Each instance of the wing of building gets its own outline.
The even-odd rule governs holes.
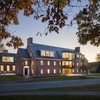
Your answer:
[[[12,53],[8,53],[8,50],[4,50],[3,52],[0,52],[0,74],[8,74],[6,73],[10,74],[8,73],[12,74],[10,73],[15,73],[15,68],[16,70],[15,64],[16,58],[16,54]]]
[[[33,38],[28,38],[27,41],[27,47],[25,49],[21,48],[18,49],[16,57],[16,75],[25,76],[35,76],[33,77],[42,76],[56,76],[64,74],[78,74],[82,72],[79,72],[79,68],[82,64],[82,59],[84,59],[85,58],[83,54],[81,53],[80,52],[80,47],[75,47],[74,51],[73,49],[71,49],[58,47],[52,46],[41,44],[33,43]]]

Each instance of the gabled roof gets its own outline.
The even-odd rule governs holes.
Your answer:
[[[2,62],[2,58],[3,56],[8,57],[14,57],[14,61],[15,63],[16,55],[15,53],[8,53],[0,52],[0,62]]]
[[[81,54],[81,53],[74,51],[76,50],[71,49],[58,47],[46,45],[34,43],[32,44],[31,45],[32,51],[33,51],[36,58],[49,58],[51,57],[42,57],[40,54],[40,50],[43,50],[54,51],[54,57],[52,57],[52,59],[62,59],[62,53],[63,51],[77,53],[77,54]]]
[[[22,58],[30,58],[30,56],[28,52],[27,53],[27,49],[21,48],[18,49]]]

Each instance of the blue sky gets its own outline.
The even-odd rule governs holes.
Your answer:
[[[10,25],[8,29],[11,33],[12,34],[16,35],[17,36],[21,37],[24,43],[24,46],[21,48],[26,48],[27,42],[27,38],[29,37],[33,37],[33,42],[38,43],[50,45],[61,47],[73,49],[78,46],[80,46],[81,50],[81,54],[82,52],[89,61],[90,62],[95,61],[95,57],[97,53],[100,53],[100,47],[95,47],[91,45],[88,42],[88,44],[83,46],[78,43],[76,34],[77,30],[77,25],[73,25],[75,26],[69,28],[67,27],[63,27],[65,28],[61,29],[60,30],[59,34],[58,34],[54,32],[50,33],[46,36],[43,35],[42,37],[38,36],[36,36],[37,32],[44,32],[45,29],[47,24],[45,24],[41,23],[41,20],[35,21],[33,17],[34,16],[27,17],[23,16],[23,12],[21,11],[18,16],[19,16],[19,25],[15,26],[16,25]],[[79,8],[75,8],[77,9],[73,9],[69,14],[70,16],[68,22],[67,20],[67,24],[71,19],[73,16],[73,14],[79,11]],[[11,46],[10,48],[6,47],[5,48],[10,52],[16,53],[17,52],[17,48],[15,51]],[[3,42],[5,43],[9,40],[5,40]],[[83,4],[84,6],[84,3]]]

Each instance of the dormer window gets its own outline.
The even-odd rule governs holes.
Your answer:
[[[41,56],[48,57],[54,57],[54,51],[42,50],[41,51]]]

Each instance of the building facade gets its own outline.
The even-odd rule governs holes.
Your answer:
[[[8,53],[8,50],[4,50],[3,52],[0,52],[0,74],[14,73],[15,73],[16,67],[15,66],[16,54],[12,53]]]
[[[58,47],[46,45],[41,44],[33,43],[33,38],[28,38],[27,41],[27,47],[25,49],[21,48],[18,49],[16,57],[16,75],[25,76],[32,76],[36,77],[41,76],[56,76],[64,74],[64,75],[69,74],[78,74],[83,72],[78,70],[80,69],[79,68],[82,64],[82,60],[85,58],[83,54],[81,53],[80,52],[80,47],[76,47],[73,51],[73,49],[70,49]]]

